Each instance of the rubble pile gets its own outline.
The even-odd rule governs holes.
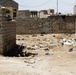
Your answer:
[[[34,34],[30,35],[17,35],[16,39],[17,38],[17,40],[16,40],[18,45],[24,44],[22,45],[26,47],[22,50],[21,56],[28,56],[32,55],[33,56],[38,55],[39,50],[40,51],[43,51],[43,53],[46,52],[54,51],[59,50],[64,50],[64,46],[67,46],[69,52],[72,52],[73,50],[73,46],[75,49],[76,41],[75,37],[65,36],[65,34],[61,35],[63,34],[60,35],[56,34],[42,34],[44,35],[40,34]],[[45,55],[49,54],[50,53],[45,53]]]

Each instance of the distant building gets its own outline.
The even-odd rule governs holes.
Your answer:
[[[35,18],[39,17],[38,12],[39,11],[31,10],[33,11],[27,10],[19,10],[18,13],[18,18]]]
[[[18,18],[30,18],[30,10],[21,10],[19,11],[18,12]]]
[[[54,9],[50,9],[48,10],[41,10],[39,13],[39,17],[42,18],[47,18],[49,16],[54,15]]]
[[[35,18],[40,17],[38,15],[38,11],[32,11],[34,10],[30,11],[30,16],[31,18]]]
[[[73,13],[76,14],[76,4],[73,9]]]
[[[50,9],[48,10],[40,10],[42,11],[33,10],[29,11],[31,10],[19,10],[18,13],[18,18],[47,18],[49,16],[54,15],[54,9]]]

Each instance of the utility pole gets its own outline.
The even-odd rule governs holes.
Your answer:
[[[58,14],[58,0],[57,1],[57,16]]]

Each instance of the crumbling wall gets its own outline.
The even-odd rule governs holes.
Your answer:
[[[2,14],[2,16],[0,16],[0,54],[4,54],[4,55],[10,50],[14,47],[16,46],[16,23],[12,21],[6,21],[5,16],[6,15],[3,11]]]
[[[16,30],[16,34],[33,34],[46,33],[75,33],[75,16],[51,16],[48,18],[43,19],[37,18],[31,19],[33,18],[29,19],[31,18],[27,19],[19,19],[18,17],[17,21]]]

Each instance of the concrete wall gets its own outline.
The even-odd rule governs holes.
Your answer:
[[[49,18],[39,19],[41,18],[31,19],[17,19],[16,32],[16,34],[35,34],[44,33],[42,32],[47,33],[75,33],[75,16],[50,16]]]
[[[2,16],[0,16],[0,54],[4,54],[4,55],[10,50],[14,47],[16,46],[16,23],[12,21],[6,21],[5,16],[6,14],[2,11],[0,10],[1,13],[0,14],[2,13]]]

